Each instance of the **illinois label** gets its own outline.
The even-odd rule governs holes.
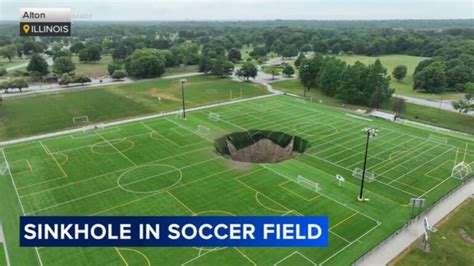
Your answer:
[[[20,21],[19,28],[20,36],[71,36],[71,9],[67,8],[20,8]]]

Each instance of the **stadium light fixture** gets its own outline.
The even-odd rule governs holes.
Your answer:
[[[361,182],[360,195],[359,193],[358,199],[361,203],[362,202],[364,201],[363,192],[364,183],[366,170],[367,163],[368,147],[370,138],[373,138],[377,136],[378,131],[377,129],[369,128],[365,128],[362,130],[367,137],[366,142],[365,154]]]
[[[182,105],[183,115],[183,119],[186,119],[185,106],[185,100],[184,87],[184,83],[186,83],[186,79],[180,79],[180,81],[179,81],[181,85],[182,99]]]

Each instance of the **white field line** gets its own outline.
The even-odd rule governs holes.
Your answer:
[[[396,161],[400,158],[404,157],[409,154],[416,152],[420,147],[426,144],[430,144],[426,141],[422,142],[420,142],[420,143],[414,146],[413,146],[407,150],[403,150],[403,154],[394,161]],[[391,163],[395,162],[391,160],[389,162],[383,161],[372,165],[371,164],[370,169],[376,169],[384,166],[390,163]],[[370,147],[369,148],[370,150]]]
[[[316,263],[302,254],[298,251],[295,251],[293,252],[287,256],[285,257],[273,264],[275,266],[279,265],[281,263],[291,257],[295,255],[299,255],[305,259],[309,262],[314,265],[317,265],[317,263]]]
[[[103,174],[91,177],[77,181],[68,183],[64,185],[53,187],[45,190],[34,192],[31,193],[26,195],[22,195],[21,198],[28,197],[35,194],[46,192],[78,184],[79,183],[85,182],[102,177],[121,172],[124,172],[131,169],[135,168],[137,167],[131,166],[133,167],[129,167],[122,169],[117,170]],[[147,163],[139,166],[145,166],[153,164],[173,158],[178,157],[196,152],[201,152],[199,151],[210,149],[207,147],[183,153],[177,154],[179,155],[170,156],[153,161]],[[34,186],[35,184],[31,185],[29,186]],[[43,183],[45,182],[40,182]]]
[[[348,131],[352,131],[356,128],[357,128],[363,125],[355,123],[356,125],[350,128],[344,127],[346,129],[339,131],[340,127],[335,126],[340,124],[345,125],[347,125],[347,122],[331,119],[331,117],[325,116],[324,117],[325,121],[319,122],[321,121],[317,121],[315,122],[322,123],[326,123],[330,121],[334,121],[337,122],[329,125],[335,127],[339,130],[336,134],[332,134],[328,136],[326,136],[318,137],[318,140],[324,139],[328,137]],[[283,105],[279,108],[271,111],[280,113],[284,115],[285,119],[284,121],[285,123],[289,121],[293,122],[302,120],[310,124],[312,123],[311,118],[313,117],[320,120],[321,116],[314,115],[309,118],[307,114],[301,113],[294,115],[296,117],[301,117],[301,119],[293,120],[291,118],[286,118],[287,117],[287,113],[277,110],[284,107]],[[259,120],[267,124],[270,119],[263,119],[252,114],[248,114],[248,115],[253,117],[257,120]],[[292,125],[290,125],[283,127],[292,130],[294,130],[289,127]],[[261,124],[262,123],[257,121],[257,123]],[[277,124],[274,122],[272,122],[272,124]],[[248,128],[247,124],[246,127]]]
[[[316,112],[323,113],[329,116],[335,117],[340,119],[344,119],[348,121],[354,121],[348,118],[345,118],[341,115],[328,113],[328,112],[320,110],[319,111],[313,110],[314,109],[303,107],[305,106],[298,105],[291,103],[287,103],[287,105],[290,105],[295,107],[298,108],[310,111],[311,112]],[[404,134],[404,135],[424,141],[426,141],[426,139],[413,134],[407,133],[401,133],[397,130],[392,129],[381,125],[377,125],[377,128],[386,130],[390,131],[394,131],[400,134]],[[457,148],[456,146],[448,144],[443,144],[446,146],[454,147]],[[456,138],[456,136],[450,136],[448,137]]]
[[[351,145],[353,150],[358,151],[354,153],[352,153],[352,156],[364,153],[365,141],[360,141],[364,138],[359,139],[355,138],[348,142],[343,142],[338,145],[341,146],[345,146],[354,141],[358,141],[360,143],[353,145]],[[386,141],[382,141],[382,139],[379,139],[375,144],[370,147],[372,148],[382,146],[384,146],[392,142],[395,139],[391,139]],[[336,153],[331,153],[331,155],[325,157],[328,159],[331,157],[335,156],[348,151],[349,149],[346,148]],[[316,155],[320,155],[323,151],[313,154]],[[397,139],[403,136],[401,136],[394,138]],[[325,150],[329,150],[335,147],[331,147],[331,148]],[[385,137],[392,133],[390,133],[384,136]],[[343,159],[343,160],[347,159],[347,157]]]
[[[327,160],[321,158],[314,155],[308,153],[307,155],[311,156],[315,158],[329,163],[335,165],[339,167],[347,170],[351,172],[353,170],[351,170],[339,165]],[[375,180],[375,181],[388,186],[394,189],[398,190],[411,196],[417,197],[413,194],[393,186],[389,184],[387,184],[378,180]],[[222,121],[230,125],[235,127],[240,128],[243,130],[247,130],[247,129],[231,123],[226,121]],[[262,166],[266,167],[263,165],[262,165]]]
[[[33,214],[51,209],[70,203],[76,202],[77,201],[95,196],[111,191],[118,189],[122,189],[121,188],[117,186],[113,186],[113,187],[103,190],[96,192],[83,196],[70,200],[63,202],[51,205],[50,206],[27,213],[27,215]],[[185,166],[177,169],[182,170],[191,167],[214,160],[221,159],[218,157],[188,165]],[[146,178],[134,181],[126,184],[127,185],[133,184],[147,180],[154,177],[155,176],[151,176]],[[165,191],[167,190],[162,190]]]
[[[4,233],[2,224],[0,222],[0,244],[3,244],[4,255],[6,260],[6,266],[11,266],[8,250],[7,246],[7,242],[5,238],[5,234]]]
[[[20,205],[23,216],[25,215],[25,210],[20,198],[18,191],[16,187],[15,180],[14,182],[13,176],[10,169],[8,165],[8,161],[3,148],[0,150],[2,151],[2,155],[8,167],[8,172],[10,176],[15,192],[19,203]],[[38,259],[39,265],[42,266],[43,264],[42,260],[37,247],[35,247],[35,251]]]
[[[337,203],[342,206],[367,218],[377,223],[381,223],[379,221],[369,216],[364,213],[357,210],[351,207],[346,204],[339,201],[323,193],[319,192],[317,192],[317,193],[326,198]],[[290,181],[296,182],[295,181],[295,180],[273,169],[272,168],[265,165],[260,165],[264,168]]]
[[[388,183],[389,184],[390,184],[399,180],[411,173],[421,168],[444,155],[449,152],[453,151],[453,148],[450,149],[438,155],[427,161],[426,161],[418,166],[419,167],[414,168],[408,172],[393,180]]]
[[[78,133],[83,132],[84,128],[75,128],[77,129],[64,130],[51,133],[22,138],[0,142],[0,146],[4,146],[36,140],[59,136],[68,135],[72,133]],[[157,114],[137,117],[116,121],[101,124],[105,127],[115,126],[120,125],[141,121],[148,120],[171,115],[175,115],[182,112],[181,110],[175,111],[165,112]],[[187,112],[191,112],[215,107],[228,105],[238,103],[260,99],[280,95],[278,94],[268,94],[266,95],[258,96],[249,98],[234,100],[226,102],[206,105],[205,106],[193,107],[186,110]]]
[[[395,138],[394,138],[389,141],[376,143],[376,144],[371,146],[370,148],[373,150],[373,148],[379,148],[381,145],[382,147],[388,144],[390,144],[390,148],[389,149],[385,149],[380,153],[383,153],[396,148],[406,143],[404,142],[400,143],[396,145],[393,145],[393,141],[397,141],[397,143],[400,138],[404,138],[404,136],[399,136]],[[338,161],[335,163],[340,163],[346,160],[353,158],[353,157],[362,155],[365,152],[361,150],[360,152],[352,154],[353,155],[347,156],[345,158]],[[368,160],[371,158],[377,157],[377,159],[380,159],[376,156],[368,156]],[[358,164],[363,161],[362,159],[362,161],[361,161],[355,164]]]
[[[181,264],[183,266],[188,264],[208,254],[212,252],[218,251],[220,250],[227,249],[225,248],[215,247],[217,248],[214,248],[202,254],[197,254],[199,255]]]
[[[382,151],[378,153],[371,155],[368,156],[368,160],[372,159],[373,158],[377,158],[382,155],[397,148],[413,141],[416,141],[416,139],[409,139],[405,141],[404,141],[399,144],[388,149]],[[359,165],[364,161],[362,160],[350,165],[348,168],[352,168],[356,166],[357,165]],[[355,156],[356,154],[349,157],[348,158]],[[402,137],[404,137],[403,135]],[[337,163],[339,163],[338,161]]]
[[[366,118],[359,116],[345,113],[347,114],[344,115],[351,117],[367,121],[373,122],[373,120],[371,119]]]
[[[322,265],[333,258],[346,249],[350,246],[357,242],[359,242],[361,238],[362,238],[371,232],[379,226],[381,225],[381,223],[377,223],[377,224],[365,233],[341,249],[327,258],[318,265]]]
[[[314,155],[308,154],[306,155],[313,157],[317,159],[333,165],[345,170],[352,172],[353,170],[340,165],[330,161],[326,160],[325,159]],[[394,189],[411,196],[413,197],[417,197],[417,195],[411,193],[403,190],[399,188],[393,186],[376,179],[375,182],[382,184]]]
[[[423,149],[423,151],[422,152],[418,152],[415,156],[409,157],[409,160],[405,160],[406,163],[408,163],[413,160],[425,154],[425,153],[430,151],[439,147],[439,145],[435,146],[434,146],[428,149]],[[384,175],[384,174],[389,172],[398,167],[400,166],[398,164],[381,173],[378,175]],[[447,150],[449,151],[453,150],[451,149]],[[375,170],[372,166],[371,169],[373,169]],[[419,150],[414,150],[417,151]],[[436,156],[437,157],[440,155]]]
[[[91,216],[95,216],[102,213],[110,211],[110,210],[125,206],[145,199],[164,193],[169,193],[169,190],[175,189],[190,185],[190,184],[202,181],[203,180],[210,178],[214,176],[228,172],[232,170],[233,169],[227,169],[222,171],[216,172],[211,174],[189,182],[184,184],[177,185],[177,186],[160,191],[151,193],[145,196],[137,198],[115,206],[105,209],[90,215]],[[252,172],[248,174],[251,174],[255,172]]]

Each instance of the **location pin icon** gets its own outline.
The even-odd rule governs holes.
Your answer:
[[[30,29],[30,26],[28,24],[24,24],[26,25],[23,25],[23,31],[26,33],[28,33]]]

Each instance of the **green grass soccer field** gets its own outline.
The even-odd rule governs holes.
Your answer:
[[[0,177],[0,191],[2,198],[0,208],[7,246],[12,265],[35,265],[40,260],[46,265],[85,265],[91,261],[98,265],[256,265],[348,265],[407,222],[411,216],[410,198],[419,197],[426,198],[426,207],[463,182],[451,176],[453,166],[462,161],[474,162],[474,141],[471,137],[448,135],[351,114],[343,110],[287,96],[271,96],[259,99],[189,112],[186,120],[170,116],[20,144],[6,146],[2,149],[0,161],[6,160],[10,164],[9,172]],[[330,235],[328,248],[78,248],[18,248],[18,219],[20,215],[270,215],[329,215]],[[214,140],[228,133],[248,130],[272,130],[298,136],[309,141],[310,147],[299,157],[276,164],[251,164],[235,163],[215,153]],[[351,175],[355,168],[362,168],[365,143],[365,136],[361,130],[368,126],[377,128],[380,134],[369,143],[368,171],[376,176],[366,183],[365,197],[370,200],[363,203],[357,201],[360,179]],[[320,184],[319,193],[297,182],[299,176]],[[339,185],[335,174],[343,175],[346,181]]]

